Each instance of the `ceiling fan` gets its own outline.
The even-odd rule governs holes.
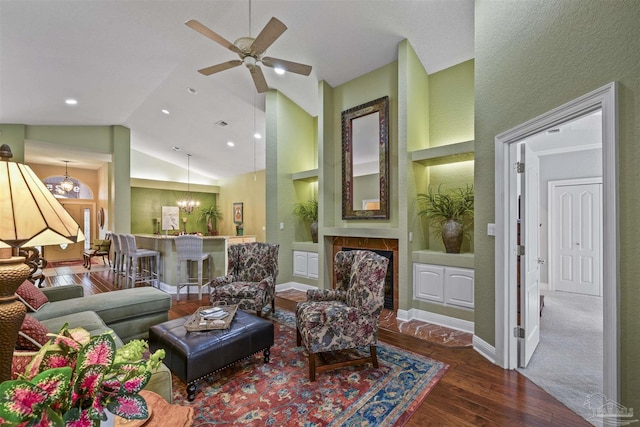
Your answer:
[[[196,20],[189,20],[184,24],[233,52],[237,53],[240,59],[233,60],[197,70],[202,74],[207,76],[219,72],[244,64],[249,70],[257,90],[261,94],[269,89],[259,64],[274,68],[278,68],[295,73],[307,76],[311,73],[311,66],[272,57],[263,56],[267,48],[287,29],[286,25],[273,16],[255,39],[251,37],[242,37],[231,43]]]

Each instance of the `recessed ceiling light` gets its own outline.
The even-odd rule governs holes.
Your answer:
[[[193,88],[189,88],[191,87],[187,88],[188,93],[196,95],[194,94],[197,94],[197,90]]]
[[[234,142],[230,141],[228,141],[227,144],[229,147],[233,147],[235,146]]]
[[[228,125],[228,123],[223,120],[220,120],[215,123],[215,124],[219,126],[223,127]]]
[[[78,101],[75,99],[74,99],[68,98],[70,99],[66,99],[65,102],[68,105],[77,105]]]
[[[285,70],[283,68],[279,67],[275,67],[274,70],[277,73],[275,74],[281,75],[285,74]]]
[[[170,113],[167,109],[162,109],[161,112],[167,115],[171,114]]]
[[[179,152],[183,150],[179,147],[175,146],[174,145],[171,149],[176,152]]]
[[[254,133],[254,138],[257,139],[261,139],[261,134],[259,133]]]

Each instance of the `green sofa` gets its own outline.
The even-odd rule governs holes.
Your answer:
[[[67,316],[86,311],[94,311],[120,338],[125,343],[133,339],[146,339],[151,326],[168,320],[168,313],[171,306],[171,296],[155,288],[149,287],[133,288],[85,296],[83,287],[76,285],[68,285],[41,289],[50,302],[42,307],[36,312],[30,313],[33,317],[42,322],[63,316]]]
[[[115,334],[116,345],[121,346],[132,339],[147,339],[150,326],[169,320],[168,314],[171,304],[171,296],[157,289],[149,287],[134,288],[84,296],[84,287],[75,284],[41,289],[50,301],[37,311],[29,314],[45,325],[49,331],[56,332],[67,322],[71,328],[82,327],[94,336],[112,330]],[[157,393],[170,402],[172,398],[171,374],[167,367],[163,365],[153,375],[146,388]]]

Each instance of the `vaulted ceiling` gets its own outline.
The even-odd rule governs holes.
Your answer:
[[[317,83],[322,80],[336,86],[396,60],[398,42],[408,39],[429,74],[473,58],[474,46],[473,0],[252,0],[128,0],[0,0],[0,123],[67,125],[122,125],[131,129],[131,146],[134,151],[186,167],[186,154],[191,154],[190,170],[205,183],[252,171],[256,168],[264,169],[264,138],[254,141],[254,129],[264,136],[264,113],[265,95],[257,93],[248,71],[241,66],[209,76],[198,74],[198,69],[238,58],[235,54],[185,25],[186,20],[195,19],[231,42],[243,36],[256,36],[273,15],[289,27],[267,50],[268,56],[309,64],[314,68],[309,77],[288,73],[278,76],[272,68],[262,67],[268,86],[280,91],[312,115],[317,115]],[[79,151],[64,153],[57,150],[48,153],[46,145],[39,144],[37,150],[29,150],[27,162],[62,165],[65,158],[75,167],[91,167],[100,162]],[[152,179],[164,179],[158,168],[146,168],[144,162],[134,162],[131,176]],[[66,98],[75,98],[79,104],[71,106],[65,104]],[[227,145],[228,140],[235,143],[233,149]]]

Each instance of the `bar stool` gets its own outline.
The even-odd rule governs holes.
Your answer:
[[[121,243],[126,240],[127,254],[127,265],[125,269],[126,273],[125,287],[129,288],[129,286],[134,287],[138,283],[149,283],[153,286],[159,287],[160,252],[148,249],[138,249],[136,246],[135,236],[129,234],[125,234],[121,236]]]
[[[111,233],[112,246],[114,253],[114,261],[112,265],[112,269],[116,275],[120,275],[123,270],[123,254],[120,241],[120,235],[116,233]]]
[[[120,269],[116,275],[116,285],[121,288],[123,285],[123,280],[126,288],[127,276],[128,278],[129,258],[129,252],[127,239],[126,239],[124,234],[118,234],[118,240],[120,244],[121,257],[120,258]]]
[[[177,270],[177,301],[180,297],[180,288],[187,286],[187,295],[189,295],[189,289],[190,285],[197,285],[198,289],[199,299],[202,299],[202,288],[206,286],[212,277],[212,261],[211,256],[207,253],[203,253],[203,238],[195,235],[182,235],[174,239],[178,261]],[[196,278],[190,276],[191,270],[191,262],[196,262],[198,269],[197,281],[193,282]],[[183,261],[186,261],[186,281],[182,283],[181,266]],[[208,275],[205,282],[203,279],[203,262],[207,260],[208,270]]]

